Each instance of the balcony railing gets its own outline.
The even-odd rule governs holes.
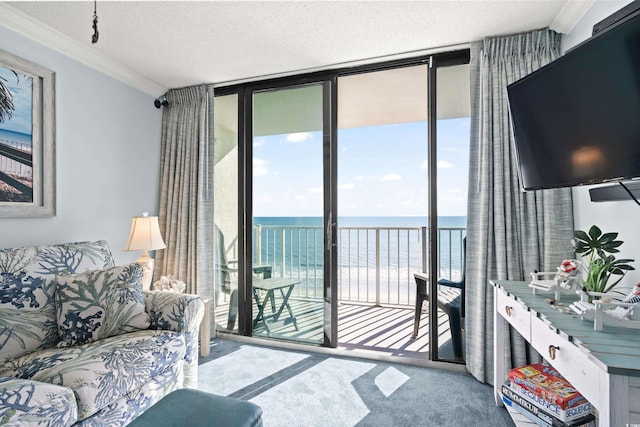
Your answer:
[[[342,301],[371,303],[377,305],[384,304],[411,305],[415,304],[415,287],[413,272],[426,271],[428,256],[426,227],[338,227],[338,299]],[[301,283],[296,287],[292,296],[318,298],[323,297],[323,228],[315,226],[256,225],[254,229],[254,265],[272,265],[274,276],[299,279]],[[463,252],[462,242],[467,229],[456,227],[443,227],[438,229],[439,245],[438,267],[439,277],[460,280]]]
[[[8,151],[12,149],[16,149],[19,150],[27,155],[31,155],[32,149],[31,144],[21,143],[3,139],[0,139],[0,171],[6,173],[24,177],[30,177],[32,174],[32,167],[26,164],[15,157],[8,157],[2,154],[4,151]]]

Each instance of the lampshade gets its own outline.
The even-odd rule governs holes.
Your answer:
[[[149,216],[146,212],[143,216],[133,217],[129,238],[124,250],[127,251],[142,251],[162,249],[166,247],[159,229],[158,218],[157,216]]]

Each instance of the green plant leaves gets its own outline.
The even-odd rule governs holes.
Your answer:
[[[578,230],[574,232],[574,244],[576,253],[585,255],[591,258],[595,252],[601,258],[606,258],[606,254],[617,253],[619,252],[618,248],[624,243],[620,240],[616,240],[618,236],[617,232],[602,233],[601,229],[594,225],[589,229],[588,233]]]
[[[588,258],[586,266],[587,270],[584,285],[589,291],[600,292],[607,292],[613,288],[623,277],[628,271],[636,269],[630,265],[635,260],[631,259],[617,259],[612,254],[620,252],[619,248],[624,242],[621,240],[617,240],[619,232],[611,232],[603,233],[601,229],[594,224],[587,232],[579,230],[575,230],[573,243],[576,253]],[[607,286],[612,275],[620,276],[615,282]]]
[[[594,225],[590,228],[589,232],[589,236],[594,240],[597,240],[600,236],[602,233],[600,228]]]

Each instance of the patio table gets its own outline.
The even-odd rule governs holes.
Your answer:
[[[285,320],[285,324],[292,323],[298,331],[297,322],[288,300],[295,286],[300,283],[300,279],[271,278],[266,279],[254,279],[253,284],[253,293],[258,310],[258,313],[253,322],[254,329],[261,320],[269,336],[271,336],[271,332],[267,320],[272,319],[276,321],[279,319],[284,309],[286,308],[290,316]],[[276,313],[275,290],[279,290],[282,301]],[[265,308],[270,301],[272,313],[267,315],[264,312]],[[264,298],[261,299],[260,290],[265,293]]]

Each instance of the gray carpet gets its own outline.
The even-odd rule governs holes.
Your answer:
[[[199,376],[199,388],[204,391],[251,401],[261,406],[264,412],[263,419],[266,427],[294,426],[309,427],[314,426],[323,427],[382,426],[386,427],[423,426],[514,426],[505,409],[495,406],[491,387],[480,383],[468,374],[353,358],[278,349],[221,339],[212,341],[210,357],[200,359]]]

